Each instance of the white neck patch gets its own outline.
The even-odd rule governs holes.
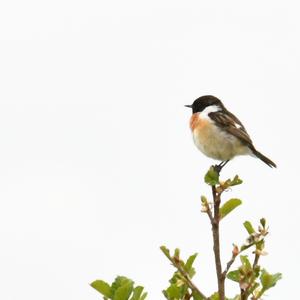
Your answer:
[[[216,105],[212,105],[207,107],[201,112],[200,111],[199,117],[202,119],[210,119],[208,115],[210,113],[219,111],[222,109],[218,106]]]

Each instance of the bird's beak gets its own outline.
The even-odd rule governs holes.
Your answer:
[[[184,105],[185,107],[192,108],[192,105]]]

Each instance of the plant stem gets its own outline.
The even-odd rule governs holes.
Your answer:
[[[241,300],[247,300],[250,294],[249,292],[249,288],[248,288],[244,290],[241,290]],[[258,264],[260,256],[260,255],[256,253],[255,256],[254,261],[252,267],[253,271],[255,269]]]
[[[227,262],[225,270],[223,272],[223,277],[225,278],[229,271],[231,267],[235,261],[236,258],[247,249],[248,249],[248,247],[243,249],[242,249],[237,253],[236,254],[232,253],[232,255],[231,259]],[[253,243],[252,243],[251,246],[255,244]],[[253,267],[254,269],[254,264]]]
[[[241,290],[241,300],[247,300],[248,296],[247,298],[246,291],[242,289]]]
[[[253,263],[252,268],[255,269],[255,268],[258,264],[258,263],[260,256],[260,255],[256,253],[255,256],[254,262]]]
[[[188,285],[192,291],[198,294],[205,300],[209,300],[198,288],[192,281],[189,277],[189,276],[182,267],[181,265],[173,262],[173,264],[185,279]]]
[[[223,276],[222,269],[222,265],[220,255],[220,246],[219,225],[220,221],[219,212],[221,200],[220,198],[220,194],[216,192],[216,187],[212,185],[212,190],[214,205],[214,212],[212,221],[213,243],[213,248],[215,259],[216,270],[218,282],[218,287],[219,299],[221,300],[225,300],[225,277]]]
[[[234,262],[237,256],[238,255],[232,255],[232,258],[228,262],[226,266],[226,268],[223,272],[222,274],[224,278],[225,278],[230,269],[230,268]]]
[[[205,300],[210,300],[210,299],[206,297],[192,281],[190,278],[190,277],[186,271],[185,271],[180,262],[181,261],[177,261],[175,258],[168,255],[163,251],[163,252],[170,261],[172,264],[184,278],[187,284],[192,291],[193,292],[199,295]]]

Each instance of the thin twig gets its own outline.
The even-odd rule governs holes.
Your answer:
[[[249,290],[250,286],[244,290],[241,290],[241,300],[247,300],[250,295]],[[255,252],[255,256],[254,261],[252,265],[252,268],[254,271],[257,266],[259,261],[260,255],[256,253]]]
[[[213,217],[211,209],[210,210],[209,204],[207,208],[207,213],[210,220],[211,224],[213,224]]]
[[[255,258],[252,266],[253,270],[255,269],[258,264],[260,256],[259,254],[255,253]]]
[[[226,276],[230,269],[230,268],[234,262],[237,256],[238,255],[235,255],[233,254],[230,260],[226,265],[226,267],[222,274],[223,278],[225,279]]]
[[[178,268],[177,269],[185,279],[188,285],[191,289],[192,291],[197,293],[205,300],[209,300],[198,288],[192,281],[189,277],[189,276],[185,270],[178,264],[173,262],[174,267]]]
[[[231,259],[227,262],[225,270],[223,272],[223,277],[225,278],[231,267],[235,261],[236,258],[247,249],[249,248],[246,248],[239,250],[237,246],[235,245],[233,246],[236,247],[236,252],[234,247],[234,249],[232,253],[232,255]],[[251,244],[254,245],[254,244],[255,243]]]
[[[241,289],[241,300],[247,300],[248,296],[246,294],[246,290]]]
[[[170,261],[172,264],[179,272],[184,278],[186,281],[186,282],[192,291],[198,294],[205,300],[210,300],[210,298],[207,298],[199,289],[193,282],[190,278],[188,274],[183,268],[180,264],[180,261],[178,261],[175,259],[171,257],[166,255],[166,256]]]
[[[190,300],[192,296],[192,293],[187,292],[184,297],[184,300]]]

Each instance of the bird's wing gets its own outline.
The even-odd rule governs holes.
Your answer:
[[[215,112],[210,112],[209,116],[215,123],[220,129],[234,136],[240,140],[242,142],[251,148],[253,147],[252,141],[243,125],[238,118],[228,111],[219,111]]]

